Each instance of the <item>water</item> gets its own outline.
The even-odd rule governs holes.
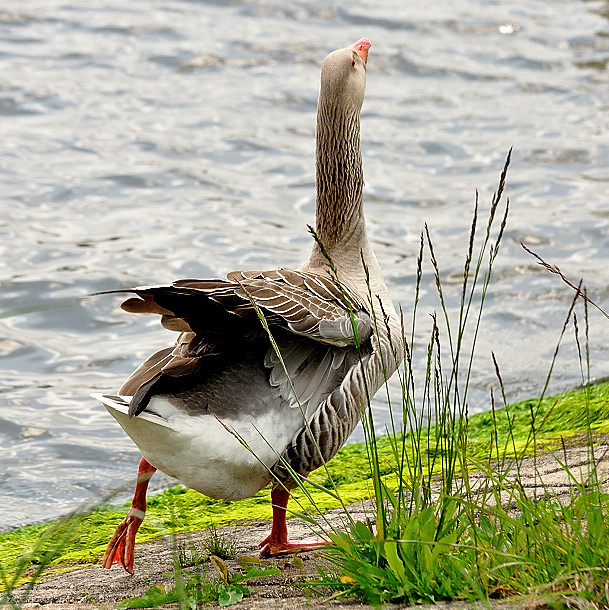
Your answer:
[[[520,246],[522,240],[576,281],[583,276],[592,297],[607,308],[609,297],[609,86],[609,3],[560,1],[406,3],[395,1],[312,2],[107,0],[91,4],[54,0],[4,1],[0,10],[0,367],[0,529],[53,518],[134,475],[138,452],[89,391],[113,391],[144,357],[172,339],[154,320],[119,311],[120,296],[86,297],[96,291],[194,277],[220,276],[228,270],[300,265],[311,247],[305,224],[312,222],[314,125],[320,61],[330,51],[365,36],[372,40],[362,129],[368,225],[394,298],[410,313],[419,236],[426,221],[433,236],[451,312],[456,310],[475,188],[487,204],[510,146],[515,148],[508,184],[511,214],[481,330],[470,398],[471,411],[488,409],[490,387],[497,387],[489,352],[496,352],[510,401],[540,392],[572,294],[556,277],[544,272]],[[598,378],[609,374],[609,323],[597,314],[591,316],[592,375]],[[557,363],[551,390],[568,389],[581,380],[574,347],[567,347]],[[430,277],[422,294],[423,321],[437,305]],[[385,404],[374,401],[380,426],[388,418]]]

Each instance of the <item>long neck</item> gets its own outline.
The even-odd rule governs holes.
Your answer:
[[[316,144],[316,231],[321,242],[330,252],[336,246],[347,241],[363,220],[362,207],[363,174],[360,141],[360,110],[348,109],[331,101],[320,99],[318,108]]]

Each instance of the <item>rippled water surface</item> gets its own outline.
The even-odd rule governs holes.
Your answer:
[[[118,309],[119,296],[87,297],[91,292],[189,277],[220,276],[231,269],[300,265],[312,244],[305,227],[314,220],[314,126],[320,62],[328,52],[365,36],[372,40],[362,130],[368,225],[390,289],[409,317],[421,229],[428,223],[443,274],[450,312],[455,313],[476,188],[485,208],[497,181],[508,148],[515,147],[508,183],[511,212],[481,328],[470,396],[471,411],[489,408],[489,389],[497,385],[489,353],[497,354],[509,401],[540,393],[572,294],[556,277],[544,272],[520,246],[522,240],[576,281],[583,276],[593,299],[609,307],[609,2],[523,0],[510,3],[366,1],[270,1],[105,0],[90,4],[60,0],[3,1],[0,11],[0,441],[0,529],[55,517],[134,475],[138,452],[102,406],[88,396],[91,391],[113,391],[144,357],[173,339],[154,319],[127,315]],[[592,376],[609,375],[609,323],[596,313],[590,320]],[[551,389],[561,391],[582,381],[571,340],[557,362]],[[425,340],[427,312],[437,308],[431,276],[424,279],[419,337]],[[380,425],[389,416],[382,400],[374,401]],[[415,366],[424,367],[423,352]]]

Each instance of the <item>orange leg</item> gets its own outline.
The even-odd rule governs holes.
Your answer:
[[[146,509],[146,493],[149,481],[156,469],[143,458],[139,463],[137,482],[133,499],[128,515],[118,526],[107,547],[102,563],[103,567],[109,569],[115,561],[123,566],[127,572],[133,574],[135,535],[144,518]]]
[[[304,550],[310,550],[328,543],[316,538],[294,541],[289,541],[288,537],[286,521],[286,511],[290,493],[284,489],[279,487],[273,487],[271,494],[271,499],[273,507],[273,518],[271,531],[270,535],[259,544],[261,556],[271,556],[298,552]]]

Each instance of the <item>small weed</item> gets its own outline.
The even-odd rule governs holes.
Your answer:
[[[216,528],[212,526],[207,530],[208,536],[203,547],[206,553],[210,556],[215,556],[224,559],[233,559],[236,555],[237,551],[235,541],[234,539],[225,533],[219,534]]]
[[[176,546],[176,558],[179,565],[183,568],[199,566],[209,559],[209,554],[199,548],[189,535],[186,535],[186,537],[178,542]]]
[[[178,564],[182,567],[186,567],[199,566],[207,561],[211,557],[217,557],[221,559],[233,559],[236,555],[236,544],[233,538],[225,533],[220,534],[213,525],[206,532],[207,536],[205,540],[197,544],[188,533],[175,543],[175,552]]]
[[[220,606],[227,606],[239,603],[251,592],[243,583],[250,579],[280,574],[280,570],[274,566],[260,567],[250,567],[242,573],[230,575],[221,559],[212,557],[212,563],[218,573],[217,577],[210,576],[207,569],[202,566],[200,571],[194,572],[180,572],[176,577],[176,584],[172,587],[154,586],[149,589],[141,596],[125,600],[117,606],[117,610],[125,610],[129,608],[149,608],[172,603],[178,603],[180,608],[187,608],[193,610],[203,607],[210,602],[217,601]]]

